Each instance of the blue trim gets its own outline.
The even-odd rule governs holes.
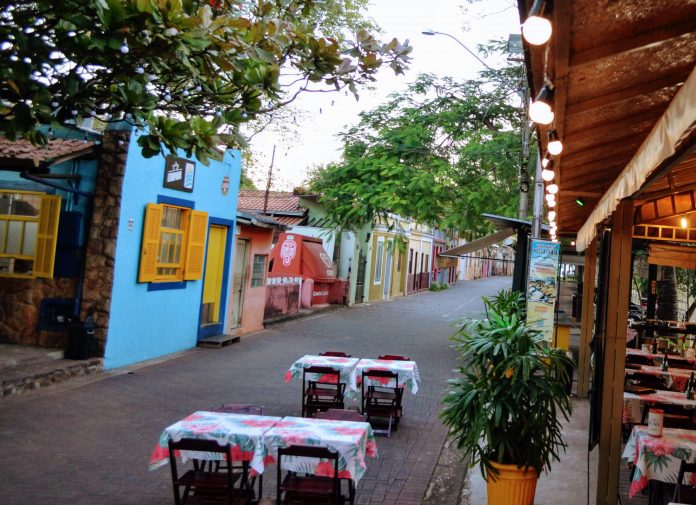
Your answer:
[[[220,312],[223,316],[221,322],[217,324],[212,324],[200,325],[200,316],[199,317],[198,339],[210,336],[219,335],[223,333],[227,310],[226,306],[228,290],[230,267],[231,269],[230,260],[233,251],[232,249],[235,225],[235,221],[213,217],[209,217],[209,225],[219,225],[228,227],[226,236],[225,249],[225,254],[223,262],[223,275],[221,288],[220,307]],[[206,261],[207,259],[207,247],[210,242],[206,241]],[[203,290],[201,290],[201,308],[202,304]],[[205,279],[205,270],[202,278]]]
[[[195,203],[194,201],[177,198],[164,195],[157,195],[157,203],[160,204],[172,205],[181,207],[185,207],[195,209]]]
[[[148,283],[147,287],[147,291],[159,291],[166,290],[185,289],[187,285],[187,281],[181,281],[177,282],[152,282]]]

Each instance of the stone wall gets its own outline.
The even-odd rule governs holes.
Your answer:
[[[91,309],[94,313],[96,346],[94,352],[103,357],[108,332],[113,283],[116,244],[120,214],[121,195],[125,171],[130,131],[107,131],[104,135],[93,206],[93,210],[86,254],[81,317],[83,321]]]
[[[39,318],[41,299],[54,297],[74,299],[76,295],[77,279],[58,278],[48,279],[33,279],[3,278],[0,284],[0,341],[4,343],[46,347],[66,348],[68,336],[67,332],[39,331],[37,325]]]

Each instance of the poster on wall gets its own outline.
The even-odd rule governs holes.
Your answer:
[[[548,241],[533,239],[531,243],[527,289],[527,319],[533,328],[543,333],[545,340],[552,343],[554,328],[554,310],[558,292],[557,282],[560,260],[560,243]]]
[[[167,188],[192,193],[194,188],[195,171],[196,165],[195,163],[186,159],[172,156],[167,156],[165,164],[165,173],[163,186]]]

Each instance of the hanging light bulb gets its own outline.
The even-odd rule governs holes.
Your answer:
[[[546,125],[551,123],[554,118],[554,113],[552,109],[554,94],[553,88],[545,85],[532,103],[529,108],[529,116],[532,121],[538,124]]]
[[[685,229],[688,227],[688,221],[686,217],[682,217],[681,220],[681,227]]]
[[[540,15],[542,10],[543,0],[536,0],[533,5],[528,17],[522,25],[522,34],[524,38],[529,44],[536,45],[541,45],[545,43],[549,40],[552,33],[552,26],[550,21]]]
[[[548,202],[552,201],[555,201],[555,195],[547,193],[545,196],[546,201]]]
[[[576,243],[574,240],[570,242],[571,247],[572,246],[575,246],[576,244]]]
[[[553,208],[557,205],[556,204],[555,200],[547,200],[547,205],[549,208]],[[549,195],[552,196],[554,195]]]
[[[546,168],[548,169],[542,169],[541,175],[542,179],[546,182],[548,182],[552,181],[555,177],[555,172],[551,169]]]
[[[556,216],[556,212],[554,211],[549,211],[548,214],[548,219],[551,221],[555,221]]]
[[[559,138],[557,133],[555,129],[548,132],[548,138],[549,142],[547,147],[549,152],[550,153],[555,156],[561,153],[563,149],[563,145]]]
[[[559,189],[557,184],[551,183],[553,184],[549,184],[546,188],[547,193],[554,195],[559,192],[558,191]]]
[[[542,168],[547,168],[547,167],[551,161],[551,157],[548,151],[547,151],[541,161]]]

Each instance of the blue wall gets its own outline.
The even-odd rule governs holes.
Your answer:
[[[196,210],[208,212],[210,218],[218,218],[233,221],[236,215],[238,190],[241,171],[240,152],[235,150],[227,151],[222,162],[211,160],[209,167],[196,161],[194,192],[190,193],[163,188],[165,161],[163,156],[146,159],[142,157],[135,132],[131,136],[123,185],[121,211],[117,241],[111,312],[105,354],[105,369],[112,369],[194,347],[197,341],[203,280],[188,281],[182,289],[148,290],[148,283],[137,283],[145,207],[147,203],[157,203],[159,196],[194,201]],[[223,176],[229,176],[230,186],[226,196],[221,193]],[[233,255],[231,250],[226,268],[231,268]],[[220,314],[227,314],[227,307],[221,307]],[[129,219],[133,220],[132,229],[129,229]],[[228,234],[234,234],[234,229],[229,229]],[[178,157],[185,157],[184,153],[178,153]]]

